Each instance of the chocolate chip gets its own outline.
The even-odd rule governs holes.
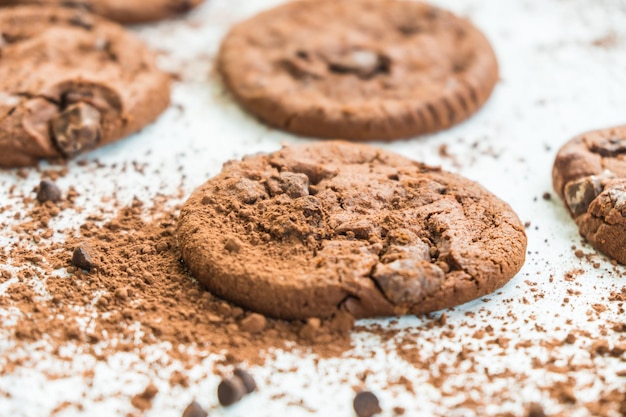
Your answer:
[[[564,195],[565,201],[571,212],[576,217],[587,212],[587,210],[592,201],[602,192],[603,188],[600,180],[593,176],[586,177],[567,183],[564,190]]]
[[[58,114],[50,120],[50,129],[53,140],[63,155],[69,157],[76,155],[85,149],[93,148],[99,142],[101,135],[100,121],[101,117],[100,113],[95,107],[85,103],[79,102],[68,107],[62,112]]]
[[[182,415],[182,417],[207,417],[208,413],[195,401],[193,401],[187,406]]]
[[[221,405],[226,406],[232,405],[240,400],[248,392],[244,383],[242,379],[234,375],[233,377],[222,380],[218,386],[218,392],[217,390],[218,399]]]
[[[328,58],[328,67],[330,71],[342,74],[354,74],[361,78],[368,79],[380,73],[388,73],[390,64],[389,59],[372,51],[362,50],[353,50],[346,53],[334,55]]]
[[[74,249],[72,260],[72,265],[80,268],[85,270],[89,270],[95,266],[91,253],[90,254],[91,250],[86,245],[82,245]]]
[[[37,200],[42,203],[49,201],[56,202],[62,199],[62,195],[61,191],[56,185],[56,184],[48,180],[42,180],[39,185],[39,188],[37,194]]]
[[[532,403],[528,405],[526,417],[546,417],[546,415],[543,408],[540,404],[536,403]]]
[[[240,368],[236,368],[234,371],[234,375],[239,378],[240,378],[244,385],[246,389],[247,393],[251,393],[257,389],[257,387],[256,383],[251,375],[246,371]]]
[[[353,407],[358,417],[371,417],[376,414],[380,413],[383,410],[380,408],[378,399],[375,394],[369,391],[360,391],[355,397],[353,401]]]

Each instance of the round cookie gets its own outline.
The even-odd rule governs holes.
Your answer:
[[[464,178],[373,147],[345,142],[329,141],[303,146],[288,146],[274,153],[257,155],[226,163],[221,173],[194,191],[182,209],[178,226],[178,236],[182,257],[195,277],[213,293],[247,308],[270,316],[289,319],[331,316],[339,310],[347,311],[356,317],[368,317],[424,313],[458,305],[491,292],[503,285],[520,270],[525,258],[526,238],[523,226],[510,207],[476,183]]]
[[[126,24],[141,23],[161,20],[190,10],[200,4],[204,0],[74,0],[70,1],[64,0],[0,0],[0,6],[17,5],[35,4],[70,7],[77,7],[94,13],[115,21]]]
[[[626,125],[592,132],[576,137],[568,142],[559,150],[554,163],[552,174],[554,188],[564,202],[566,207],[578,226],[580,234],[586,238],[594,247],[621,263],[626,265]]]
[[[134,35],[120,26],[82,11],[56,7],[21,6],[0,9],[0,153],[0,167],[33,165],[43,158],[67,158],[125,137],[155,120],[169,104],[170,90],[169,76],[156,67],[154,54]]]
[[[479,109],[490,95],[498,79],[497,61],[489,42],[470,22],[441,9],[422,3],[394,0],[306,0],[291,2],[262,13],[235,26],[223,41],[218,58],[218,68],[227,86],[242,106],[267,124],[298,134],[323,138],[341,138],[353,140],[389,140],[408,137],[447,128],[467,118]]]

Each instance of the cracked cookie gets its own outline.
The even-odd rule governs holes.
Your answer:
[[[298,134],[324,138],[341,138],[353,140],[389,140],[410,137],[447,128],[464,120],[477,111],[489,97],[498,79],[498,65],[493,51],[485,36],[468,21],[436,7],[411,1],[384,0],[306,0],[292,2],[267,11],[235,26],[223,41],[218,58],[218,68],[226,85],[243,107],[269,125]]]
[[[457,305],[492,292],[504,284],[520,270],[525,258],[526,238],[523,226],[510,207],[476,183],[464,178],[373,147],[338,141],[329,141],[302,146],[287,146],[275,153],[250,156],[224,164],[222,172],[194,191],[182,209],[178,226],[178,238],[183,258],[195,277],[213,293],[247,308],[270,316],[289,319],[330,316],[341,309],[357,317],[368,317],[425,313]]]
[[[34,4],[54,6],[73,7],[83,9],[121,23],[128,24],[149,22],[160,20],[180,14],[188,11],[200,4],[204,0],[0,0],[0,6],[8,6]]]
[[[22,6],[13,8],[0,9],[0,167],[35,165],[40,159],[69,158],[77,154],[115,141],[139,130],[156,119],[169,104],[170,88],[169,76],[156,67],[154,54],[134,35],[118,25],[82,11],[57,7]]]
[[[578,226],[580,234],[584,237],[597,249],[621,263],[626,264],[626,189],[626,125],[612,128],[590,132],[576,137],[568,142],[559,150],[554,163],[552,174],[554,188],[559,195]]]

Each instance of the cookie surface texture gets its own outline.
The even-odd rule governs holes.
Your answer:
[[[226,85],[243,107],[269,125],[298,134],[322,138],[358,140],[390,140],[409,137],[450,127],[474,114],[489,97],[498,79],[498,67],[495,55],[487,39],[471,23],[448,12],[423,3],[393,0],[306,0],[292,2],[262,13],[235,26],[223,41],[218,59],[218,67]]]
[[[122,27],[87,13],[71,9],[35,6],[21,6],[0,9],[0,25],[2,32],[0,39],[0,166],[16,166],[33,165],[43,158],[68,158],[119,139],[137,131],[157,118],[169,104],[170,90],[170,78],[156,67],[154,54],[135,36]]]
[[[342,309],[357,317],[369,317],[425,313],[457,305],[494,291],[516,274],[524,262],[526,239],[523,227],[509,206],[472,181],[373,147],[345,142],[327,141],[304,146],[288,146],[272,154],[252,156],[225,164],[221,173],[194,191],[182,209],[178,229],[178,238],[184,260],[194,275],[214,294],[244,307],[270,316],[289,319],[330,316]]]
[[[578,227],[580,233],[597,249],[621,263],[626,265],[626,125],[613,128],[594,131],[576,137],[565,144],[558,152],[553,168],[553,185]]]
[[[79,8],[121,23],[127,24],[140,23],[162,20],[188,11],[200,4],[203,0],[70,0],[0,0],[0,6],[6,6],[36,4],[55,6],[67,6]]]

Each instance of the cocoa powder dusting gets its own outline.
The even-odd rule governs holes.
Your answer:
[[[16,339],[31,342],[45,337],[55,350],[70,341],[79,344],[80,350],[100,355],[137,349],[161,342],[171,342],[169,354],[178,359],[192,361],[179,347],[194,347],[217,353],[225,350],[229,352],[225,363],[262,363],[264,353],[271,348],[285,348],[289,341],[302,341],[322,356],[339,354],[350,346],[348,335],[349,327],[334,326],[330,321],[319,325],[319,335],[299,337],[306,324],[267,319],[256,313],[248,313],[236,306],[212,296],[191,277],[180,257],[174,231],[177,219],[177,208],[165,212],[158,202],[148,209],[136,198],[130,206],[122,207],[112,220],[87,220],[63,242],[39,241],[33,249],[13,251],[10,263],[20,268],[15,282],[0,299],[1,307],[16,307],[22,315],[13,326]],[[45,222],[64,208],[47,202],[43,206],[26,198],[24,203],[32,208],[24,221],[13,228],[25,240],[35,233],[46,234]],[[34,281],[45,285],[45,296],[41,296],[34,288]],[[88,316],[90,321],[88,326],[80,325]],[[6,269],[2,277],[13,277]],[[43,271],[47,277],[41,280],[39,271]],[[333,345],[326,344],[331,337]]]

